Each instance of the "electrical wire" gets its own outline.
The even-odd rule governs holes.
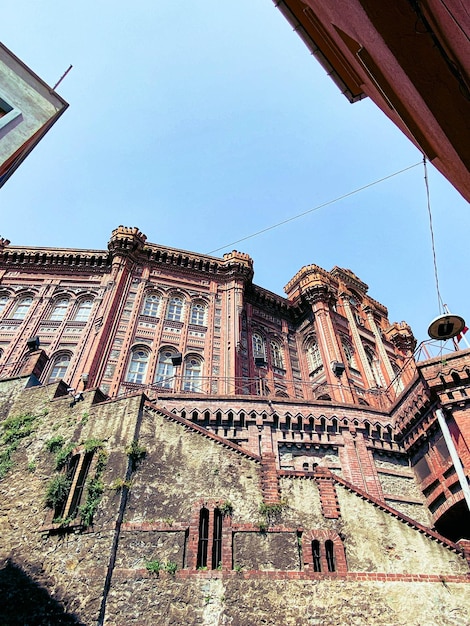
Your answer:
[[[386,176],[336,198],[321,204],[313,208],[279,222],[232,242],[219,247],[206,253],[210,255],[234,245],[265,233],[307,215],[320,209],[333,204],[349,197],[396,176],[397,176],[421,164],[421,162],[419,162]]]
[[[444,304],[440,292],[439,284],[437,263],[435,247],[435,243],[430,199],[430,195],[427,171],[426,158],[425,154],[423,157],[424,177],[426,190],[427,200],[427,205],[431,238],[432,252],[433,255],[434,271],[436,287],[438,303],[439,313],[442,314],[444,310]]]

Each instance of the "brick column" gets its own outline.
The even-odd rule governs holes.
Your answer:
[[[338,519],[341,514],[334,481],[330,471],[326,468],[317,467],[315,470],[315,481],[319,489],[322,513],[325,518],[334,519]]]

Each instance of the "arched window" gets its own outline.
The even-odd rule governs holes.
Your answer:
[[[320,351],[316,340],[312,338],[309,342],[307,346],[307,358],[309,369],[310,376],[311,375],[323,369],[323,363],[321,357]]]
[[[200,510],[199,523],[198,552],[197,555],[197,568],[203,568],[207,567],[208,544],[209,536],[209,510],[204,507]]]
[[[372,372],[375,384],[377,387],[381,387],[385,384],[380,370],[380,366],[379,361],[373,350],[367,346],[365,348],[365,352],[370,368]]]
[[[171,348],[165,348],[160,351],[158,359],[156,376],[155,377],[155,384],[161,387],[172,389],[174,385],[175,367],[172,361],[172,357],[176,354],[176,350]]]
[[[327,563],[328,571],[333,573],[336,569],[335,562],[334,545],[332,540],[328,539],[325,543],[325,554]]]
[[[74,320],[77,321],[86,322],[90,315],[93,303],[93,299],[84,299],[86,300],[81,300],[78,304],[75,315]]]
[[[214,508],[213,533],[212,558],[212,569],[215,570],[222,566],[222,531],[223,515],[219,508]]]
[[[205,325],[205,318],[206,308],[204,304],[200,302],[194,302],[191,304],[190,323],[196,325],[201,325],[201,326]]]
[[[263,337],[258,333],[253,333],[252,337],[253,355],[255,360],[258,359],[265,361],[266,359],[266,350],[265,341]]]
[[[142,384],[144,381],[148,363],[149,355],[147,351],[141,348],[137,348],[133,350],[129,364],[126,380],[128,382]]]
[[[62,379],[64,379],[68,368],[70,364],[71,355],[67,353],[63,353],[56,356],[52,361],[52,366],[48,378],[47,382],[53,382]]]
[[[55,302],[49,318],[50,320],[57,321],[62,321],[65,317],[68,308],[69,300],[64,298]]]
[[[184,376],[183,381],[183,390],[188,391],[194,392],[198,392],[202,390],[201,387],[202,362],[200,358],[193,356],[189,356],[185,361]]]
[[[182,298],[175,296],[170,299],[168,304],[167,311],[166,319],[176,321],[181,321],[183,314],[183,310],[184,302]]]
[[[158,311],[160,302],[160,298],[158,294],[150,293],[145,296],[143,307],[142,310],[142,314],[153,317],[158,317]]]
[[[346,359],[350,368],[357,370],[357,363],[355,357],[354,350],[351,344],[348,340],[344,339],[342,339],[342,345]]]
[[[271,341],[270,345],[271,355],[271,359],[272,367],[280,369],[284,369],[282,349],[280,345],[277,341]]]
[[[316,572],[321,572],[321,563],[320,546],[320,542],[317,540],[313,540],[312,543],[312,549],[313,567],[313,571]]]
[[[30,296],[20,299],[17,303],[12,316],[12,319],[23,320],[26,316],[33,301],[33,298]]]
[[[6,294],[1,294],[0,297],[0,314],[4,310],[6,306],[9,299],[9,296]]]

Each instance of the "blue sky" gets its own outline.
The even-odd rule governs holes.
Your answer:
[[[71,106],[0,192],[0,233],[14,244],[105,249],[111,230],[120,224],[139,227],[151,242],[204,253],[223,247],[216,255],[235,248],[252,255],[255,263],[255,283],[280,294],[291,277],[304,265],[315,263],[329,270],[336,265],[353,270],[370,288],[369,293],[388,307],[391,321],[408,320],[419,340],[425,339],[428,324],[438,313],[422,165],[400,175],[262,235],[232,246],[228,244],[421,161],[421,154],[369,100],[350,105],[270,0],[240,0],[236,3],[207,0],[197,3],[182,0],[174,2],[87,0],[72,4],[50,0],[17,0],[2,7],[2,42],[52,86],[70,65],[75,66],[57,90]],[[469,264],[470,211],[467,203],[438,172],[428,166],[441,292],[450,309],[470,319],[466,270]]]

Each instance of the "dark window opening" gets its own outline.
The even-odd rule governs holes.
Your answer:
[[[75,515],[80,504],[85,484],[85,481],[89,471],[93,455],[93,453],[91,452],[85,454],[79,472],[73,495],[68,512],[68,516],[71,517]]]
[[[314,540],[313,539],[312,544],[313,567],[314,572],[321,572],[320,548],[320,544],[318,540]]]
[[[217,507],[214,511],[213,533],[212,556],[212,570],[216,569],[222,565],[222,526],[223,516],[220,510]]]
[[[334,544],[331,540],[327,540],[325,543],[325,548],[327,565],[329,573],[330,572],[334,572],[335,570],[334,548]]]
[[[197,568],[203,568],[207,567],[208,542],[209,524],[209,512],[207,508],[202,508],[200,512],[199,525],[199,539],[198,543],[197,564]]]

